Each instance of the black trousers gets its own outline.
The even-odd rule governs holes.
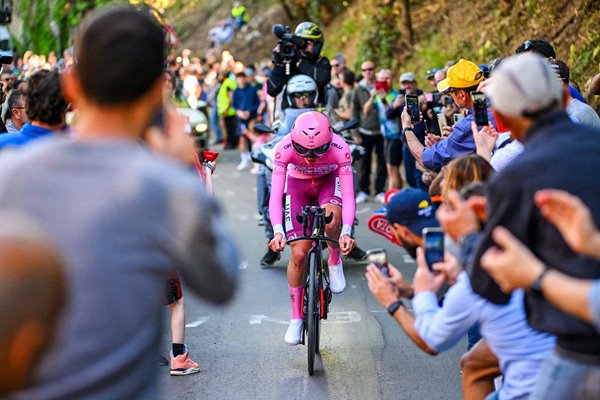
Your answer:
[[[238,141],[237,132],[237,117],[235,115],[231,116],[223,117],[224,123],[226,130],[226,144],[225,149],[233,149],[237,148]]]
[[[377,162],[375,182],[375,194],[385,192],[385,185],[387,174],[384,156],[384,139],[383,135],[367,135],[360,133],[362,140],[362,145],[365,151],[365,154],[361,161],[359,176],[359,187],[360,191],[370,194],[370,182],[372,159],[372,154],[374,149],[377,158]]]

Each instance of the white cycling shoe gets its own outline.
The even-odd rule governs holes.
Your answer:
[[[287,330],[285,336],[285,341],[288,345],[292,345],[294,346],[300,344],[303,327],[303,319],[291,319]]]
[[[343,263],[341,262],[336,265],[329,265],[329,276],[330,288],[333,293],[340,293],[344,290],[346,286],[346,282],[343,269]]]

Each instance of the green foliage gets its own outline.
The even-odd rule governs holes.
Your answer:
[[[591,65],[596,65],[600,60],[600,45],[597,44],[600,42],[600,32],[596,32],[591,36],[591,40],[580,49],[579,49],[573,44],[570,45],[570,58],[569,60],[571,79],[580,84],[584,84],[586,79],[590,76],[586,73],[589,69]]]
[[[396,69],[398,61],[396,55],[400,50],[399,45],[402,34],[397,24],[397,18],[394,13],[393,2],[389,2],[380,6],[378,13],[370,15],[363,15],[363,20],[366,26],[367,21],[371,20],[372,22],[362,30],[359,42],[355,67],[357,69],[363,61],[368,59],[374,61],[378,67],[385,68]]]
[[[71,30],[78,25],[87,12],[102,5],[120,2],[112,0],[56,0],[52,1],[20,0],[19,15],[24,22],[23,27],[23,36],[21,41],[15,41],[15,45],[19,53],[29,50],[41,54],[48,54],[51,50],[56,52],[59,48],[57,40],[50,28],[50,22],[55,21],[60,31],[60,48],[65,50],[70,44]]]

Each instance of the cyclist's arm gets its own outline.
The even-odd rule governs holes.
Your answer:
[[[273,169],[271,185],[271,192],[269,202],[270,220],[273,227],[274,233],[280,233],[285,237],[285,231],[283,225],[283,207],[282,207],[286,175],[287,163],[276,161]]]
[[[350,161],[340,164],[339,171],[340,188],[342,196],[342,230],[341,235],[348,234],[346,235],[351,235],[352,227],[354,222],[356,205],[354,194],[354,184],[351,163]]]

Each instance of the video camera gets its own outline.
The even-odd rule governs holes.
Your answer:
[[[2,65],[4,65],[11,64],[13,61],[13,56],[11,53],[3,51],[0,50],[0,69]]]
[[[298,49],[303,49],[306,45],[305,39],[291,33],[290,27],[279,24],[277,24],[272,27],[272,33],[280,40],[278,41],[281,56],[286,64],[299,58]]]

